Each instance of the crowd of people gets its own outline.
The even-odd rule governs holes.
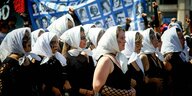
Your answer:
[[[145,29],[141,31],[136,30],[132,31],[130,27],[131,19],[129,18],[126,19],[126,27],[124,28],[120,25],[114,25],[106,29],[98,27],[94,24],[88,24],[82,25],[72,9],[69,10],[69,13],[64,15],[57,19],[47,27],[48,32],[41,28],[33,31],[30,27],[25,27],[12,29],[12,27],[8,26],[4,22],[0,22],[0,93],[1,96],[191,96],[192,84],[192,49],[191,22],[188,17],[185,22],[181,22],[174,18],[171,19],[170,24],[166,24],[161,21],[162,13],[157,10],[158,6],[156,2],[153,2],[154,14],[154,20],[151,21],[147,19],[147,14],[143,12],[142,16],[145,24]],[[183,27],[181,23],[187,23],[187,28]]]

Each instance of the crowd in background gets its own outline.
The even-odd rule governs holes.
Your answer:
[[[40,28],[36,30],[31,29],[29,22],[26,22],[22,28],[15,28],[16,19],[12,17],[6,21],[0,21],[0,95],[3,96],[191,96],[192,84],[192,40],[191,33],[192,27],[190,19],[186,17],[186,22],[181,22],[174,17],[171,20],[169,24],[163,23],[162,20],[163,15],[161,11],[158,10],[158,4],[154,1],[152,5],[154,12],[153,19],[149,20],[146,13],[142,13],[145,29],[140,31],[130,29],[131,18],[126,18],[126,24],[125,28],[120,25],[113,26],[106,29],[98,27],[94,24],[88,24],[82,25],[72,8],[69,9],[69,13],[64,15],[57,19],[48,26],[47,30]],[[187,27],[182,25],[186,23]]]

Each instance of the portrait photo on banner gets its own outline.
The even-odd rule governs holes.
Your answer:
[[[101,0],[100,4],[102,9],[103,15],[106,15],[110,13],[111,11],[111,6],[110,8],[111,4],[109,0]]]
[[[111,27],[115,25],[114,19],[112,15],[110,15],[106,17],[104,22],[105,28],[107,28]]]
[[[120,9],[124,8],[123,7],[122,4],[123,6],[122,1],[123,0],[111,0],[112,2],[113,7],[112,8],[114,11]]]
[[[98,21],[94,22],[95,25],[100,28],[104,28],[103,20],[102,19],[100,20],[96,20]]]
[[[125,25],[126,21],[126,19],[124,11],[120,11],[120,12],[115,13],[115,20],[118,25]]]
[[[88,8],[91,15],[91,18],[94,19],[102,16],[101,15],[101,14],[99,9],[97,3],[95,3],[90,5],[89,4]]]
[[[85,22],[89,20],[88,13],[86,12],[88,12],[85,7],[84,7],[77,9],[77,10],[79,17],[79,18],[81,22]]]
[[[94,23],[96,26],[105,28],[105,29],[115,25],[122,25],[124,26],[126,22],[126,18],[130,17],[133,21],[131,25],[133,25],[133,30],[143,29],[138,27],[139,26],[139,22],[142,22],[142,18],[141,14],[143,13],[145,9],[143,6],[147,4],[145,0],[27,0],[28,3],[27,3],[30,8],[28,9],[32,23],[33,30],[40,28],[44,28],[45,29],[53,22],[58,18],[64,14],[68,13],[69,9],[69,7],[73,7],[75,13],[82,24],[82,25],[90,23]]]

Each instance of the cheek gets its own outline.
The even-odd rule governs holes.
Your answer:
[[[87,43],[86,44],[86,40],[81,40],[79,47],[81,48],[85,48]]]

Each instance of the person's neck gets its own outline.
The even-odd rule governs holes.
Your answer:
[[[155,53],[151,53],[152,56],[155,57],[156,57],[156,54]]]

